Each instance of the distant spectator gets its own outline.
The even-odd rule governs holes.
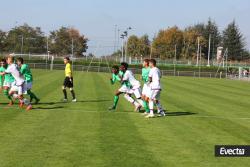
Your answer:
[[[243,77],[248,77],[248,72],[245,68],[243,71]]]

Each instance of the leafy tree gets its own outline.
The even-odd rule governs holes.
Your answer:
[[[250,52],[246,50],[244,50],[242,54],[242,56],[241,60],[250,60]]]
[[[72,50],[72,39],[73,41],[74,56],[84,56],[82,55],[87,49],[87,39],[84,35],[80,35],[79,31],[73,28],[70,28],[62,27],[58,30],[54,31],[51,32],[50,39],[51,52],[54,53],[61,55],[64,55],[71,54]]]
[[[90,53],[86,56],[90,58],[94,57],[96,56],[92,53]]]
[[[203,37],[200,31],[201,31],[201,27],[199,24],[198,27],[194,26],[195,27],[189,27],[186,29],[185,30],[183,34],[184,34],[184,46],[182,50],[182,56],[187,59],[196,59],[197,53],[198,42],[198,38],[199,38],[199,42],[202,47],[207,45],[206,44],[207,40]]]
[[[130,36],[127,43],[128,51],[128,55],[133,57],[140,56],[146,57],[149,56],[150,52],[150,42],[148,38],[148,35],[144,35],[141,37],[140,38],[134,35],[133,35],[131,36]]]
[[[153,44],[154,51],[154,55],[157,56],[161,58],[174,58],[175,54],[175,47],[176,45],[177,57],[178,58],[179,58],[183,45],[183,33],[179,28],[175,26],[176,27],[169,28],[165,30],[160,30],[157,37],[154,39]]]
[[[114,57],[117,56],[121,56],[122,53],[121,50],[119,50],[115,52],[110,56]]]
[[[129,37],[127,43],[127,47],[128,55],[133,57],[140,56],[140,47],[139,49],[140,45],[140,42],[138,37],[134,35],[133,35]]]
[[[218,27],[215,22],[211,20],[211,18],[210,17],[206,25],[205,26],[203,34],[203,36],[206,40],[207,44],[202,48],[204,49],[202,49],[205,55],[205,58],[209,58],[206,56],[208,56],[209,46],[209,36],[211,36],[210,47],[210,56],[216,55],[216,50],[218,49],[216,49],[219,45],[221,41],[220,33],[219,32]]]
[[[234,20],[233,22],[229,24],[225,30],[223,32],[223,41],[224,49],[227,48],[228,48],[228,59],[231,60],[241,60],[245,51],[245,42],[243,36],[235,22]]]
[[[0,30],[0,52],[4,52],[3,51],[5,47],[6,33],[4,31]]]
[[[140,55],[142,55],[144,57],[148,57],[150,54],[150,41],[148,35],[144,35],[140,38],[139,39],[139,51]]]
[[[46,50],[46,41],[43,32],[42,32],[40,27],[34,27],[36,28],[31,27],[27,24],[24,24],[24,25],[17,27],[16,27],[9,31],[7,37],[6,35],[5,45],[6,45],[4,49],[7,52],[27,53],[31,52],[32,53],[44,53]]]
[[[216,49],[219,45],[221,40],[220,34],[218,28],[218,27],[215,22],[210,19],[212,18],[209,18],[207,24],[200,23],[193,26],[191,26],[185,29],[184,34],[184,40],[183,57],[188,58],[196,58],[197,53],[197,47],[198,43],[197,42],[198,37],[199,37],[201,49],[202,51],[202,57],[207,59],[209,48],[209,39],[211,35],[210,48],[210,54],[211,58],[216,53]]]

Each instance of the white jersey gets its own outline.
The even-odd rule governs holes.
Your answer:
[[[156,67],[152,67],[154,68],[151,68],[149,73],[149,77],[152,78],[152,82],[150,84],[150,88],[153,90],[160,90],[161,88],[160,82],[161,74],[160,70]]]
[[[5,71],[6,73],[10,73],[14,78],[15,80],[15,84],[18,86],[22,85],[25,81],[24,77],[23,76],[18,69],[17,65],[16,64],[12,64],[8,66],[8,67]]]
[[[140,82],[137,80],[135,78],[132,72],[133,71],[127,70],[124,75],[123,77],[123,81],[127,81],[131,84],[133,88],[139,88],[140,86]]]

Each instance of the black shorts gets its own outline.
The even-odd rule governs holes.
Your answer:
[[[65,77],[65,79],[63,85],[66,89],[66,87],[69,88],[73,88],[73,77]]]

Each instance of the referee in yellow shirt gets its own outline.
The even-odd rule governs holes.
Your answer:
[[[66,102],[68,101],[66,88],[69,88],[72,95],[72,102],[76,102],[76,100],[75,93],[73,89],[73,77],[72,70],[69,57],[65,57],[64,60],[64,64],[66,65],[65,68],[65,79],[62,87],[64,96],[64,100],[62,101]]]

